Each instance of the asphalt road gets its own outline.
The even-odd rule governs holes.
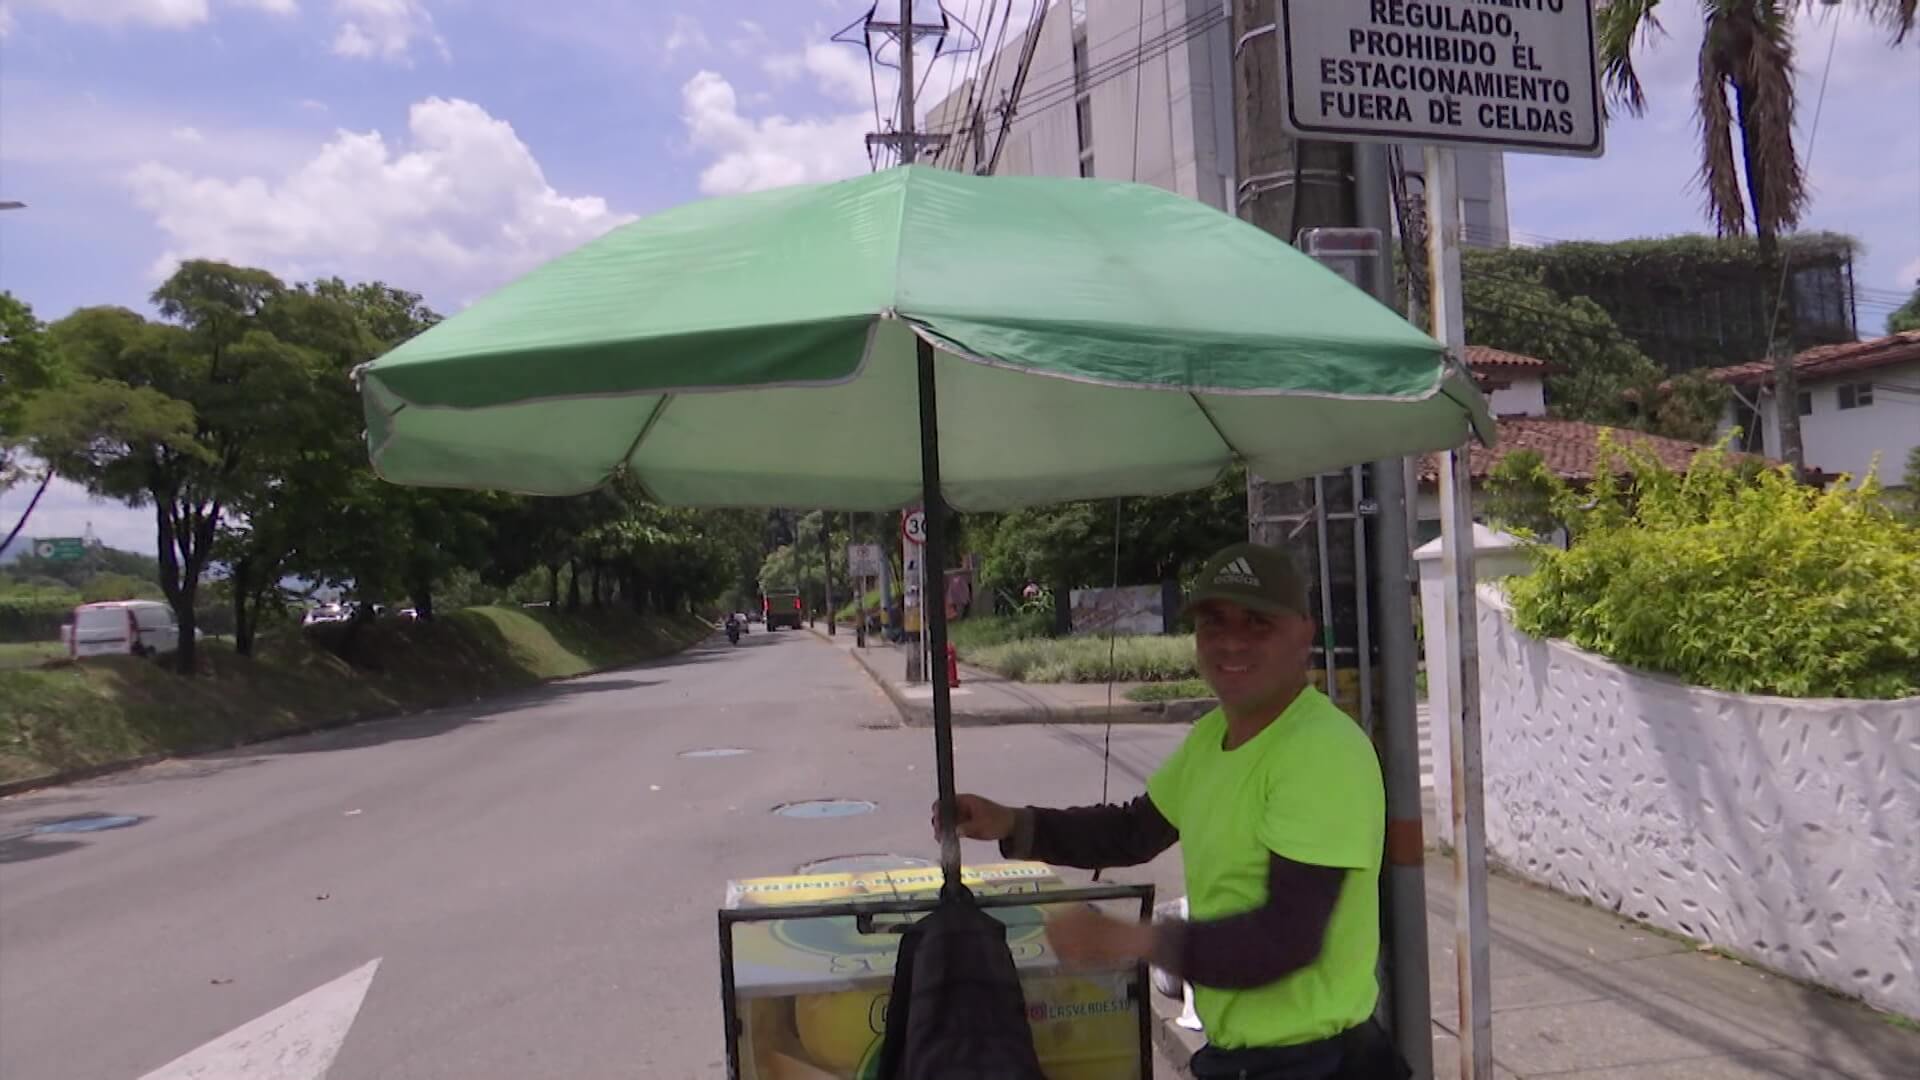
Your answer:
[[[561,684],[499,701],[281,742],[0,801],[0,1075],[13,1080],[136,1080],[321,986],[380,961],[330,1077],[406,1080],[721,1076],[722,1049],[714,916],[729,878],[785,873],[826,856],[881,852],[937,858],[925,821],[934,789],[930,732],[894,727],[894,711],[852,663],[806,633],[754,633],[733,649],[722,637],[666,662]],[[1102,729],[1021,727],[961,730],[956,754],[961,787],[1019,802],[1080,804],[1100,797]],[[1112,796],[1131,797],[1183,729],[1125,727],[1113,731]],[[866,816],[796,821],[769,813],[784,802],[825,797],[871,799],[879,808]],[[32,830],[92,814],[134,818],[122,827],[75,834]],[[1117,878],[1177,884],[1175,855]],[[679,753],[702,747],[745,747],[749,755],[688,760]],[[969,845],[969,861],[996,858],[988,847]]]

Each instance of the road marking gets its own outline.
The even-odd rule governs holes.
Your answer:
[[[213,1040],[143,1077],[139,1080],[227,1080],[323,1080],[344,1043],[382,960],[377,959]]]

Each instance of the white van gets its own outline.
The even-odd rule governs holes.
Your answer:
[[[131,600],[87,604],[74,608],[72,622],[62,629],[70,657],[77,659],[90,656],[123,654],[148,655],[175,651],[178,647],[179,629],[170,605],[155,601]]]

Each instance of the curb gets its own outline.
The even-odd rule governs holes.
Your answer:
[[[954,727],[984,727],[1035,724],[1083,723],[1088,724],[1150,724],[1191,723],[1216,707],[1213,698],[1142,703],[1118,701],[1111,707],[1099,705],[1057,707],[1035,699],[1024,709],[981,711],[966,711],[956,706],[951,719]],[[907,696],[895,682],[881,673],[859,648],[845,650],[895,706],[905,727],[927,728],[933,727],[931,700]],[[823,641],[832,641],[819,629],[807,628]]]
[[[189,747],[73,769],[37,777],[0,782],[0,800],[53,787],[60,787],[136,770],[171,760],[195,758],[240,750],[250,746],[360,726],[412,718],[462,706],[538,691],[542,688],[617,671],[682,654],[707,639],[703,636],[672,652],[638,660],[545,680],[492,695],[480,695],[464,701],[453,701],[411,709],[397,709],[316,722],[228,742]]]
[[[1191,1080],[1190,1059],[1206,1043],[1205,1034],[1180,1027],[1176,1022],[1181,1006],[1149,987],[1148,992],[1151,997],[1151,1040],[1156,1050],[1171,1062],[1173,1075],[1184,1080]]]

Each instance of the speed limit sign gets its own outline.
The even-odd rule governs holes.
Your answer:
[[[903,538],[907,543],[915,545],[923,545],[925,541],[926,530],[925,515],[923,510],[913,510],[906,512],[902,515],[901,530]]]

